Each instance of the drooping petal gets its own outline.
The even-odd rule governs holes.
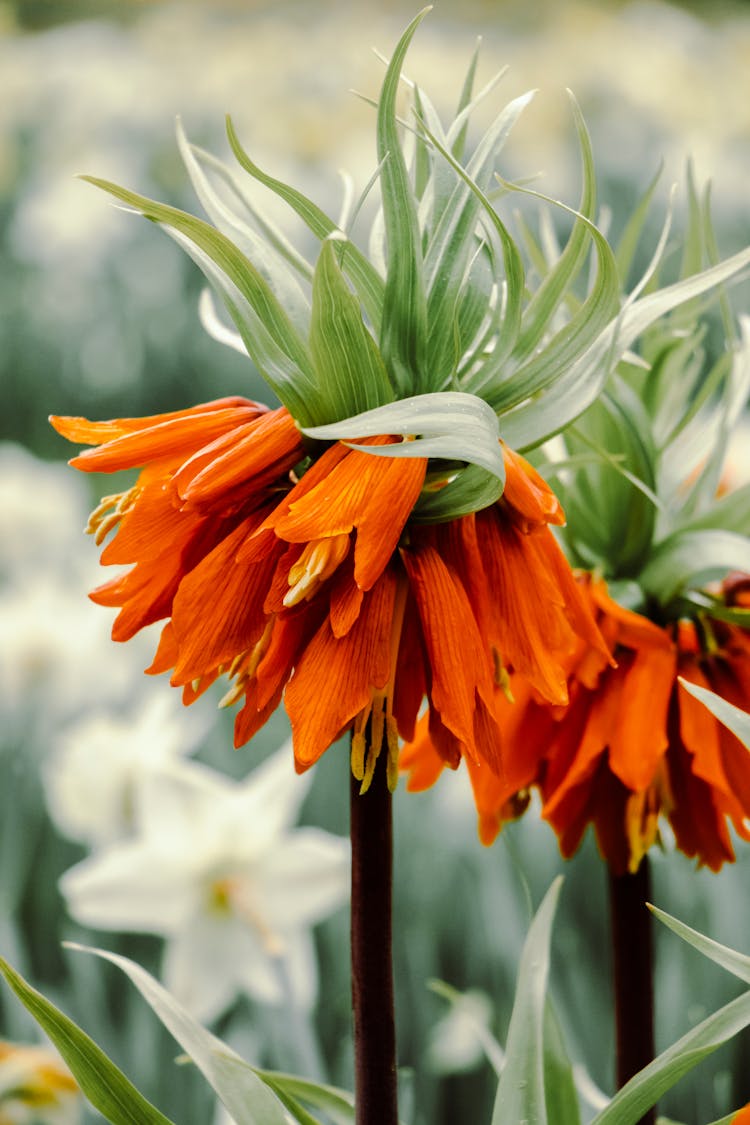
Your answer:
[[[397,578],[389,569],[365,596],[358,619],[344,637],[336,638],[327,618],[301,656],[285,694],[285,703],[293,728],[295,759],[300,769],[306,769],[315,762],[342,731],[371,701],[373,690],[384,689],[392,675],[391,656],[391,637]]]

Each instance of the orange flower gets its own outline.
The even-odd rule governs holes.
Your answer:
[[[616,874],[636,870],[645,852],[657,839],[660,816],[667,816],[681,851],[715,870],[735,858],[727,822],[745,839],[750,839],[750,769],[746,748],[677,682],[679,676],[716,692],[735,705],[750,711],[750,634],[742,628],[719,621],[682,621],[663,627],[621,607],[608,596],[605,583],[587,575],[578,586],[596,615],[600,631],[612,648],[617,664],[613,668],[597,650],[580,646],[567,661],[568,706],[553,705],[513,677],[514,705],[500,704],[496,710],[504,741],[505,787],[492,778],[480,788],[474,783],[481,839],[490,844],[514,809],[508,802],[508,785],[521,796],[534,784],[541,789],[544,816],[555,828],[564,857],[574,854],[589,823],[593,824],[600,851]],[[420,744],[405,751],[404,763],[411,771],[414,788],[429,780],[430,749]]]
[[[428,697],[430,730],[441,759],[453,767],[466,755],[474,770],[502,778],[495,684],[508,664],[527,677],[544,697],[560,705],[568,698],[561,654],[593,644],[606,660],[606,648],[548,526],[563,521],[561,509],[551,490],[523,459],[506,449],[507,484],[503,498],[489,509],[442,524],[421,525],[410,517],[425,482],[427,459],[378,457],[337,441],[312,458],[289,412],[234,397],[151,418],[94,423],[78,418],[52,418],[53,426],[68,439],[96,445],[70,462],[83,471],[114,471],[141,466],[137,483],[123,494],[105,497],[88,524],[100,544],[114,530],[101,562],[131,567],[92,593],[94,602],[119,608],[112,637],[125,641],[146,624],[166,620],[150,673],[168,671],[188,704],[224,673],[233,681],[223,703],[244,702],[236,717],[235,742],[243,745],[263,724],[284,696],[293,729],[296,766],[304,771],[348,728],[352,731],[352,769],[366,787],[382,743],[388,746],[391,784],[395,784],[398,737],[412,739],[422,699]],[[398,439],[382,435],[370,444],[388,444]]]

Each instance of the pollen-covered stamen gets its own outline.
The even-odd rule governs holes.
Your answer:
[[[94,535],[96,544],[100,546],[111,529],[115,527],[126,513],[133,505],[140,490],[136,485],[124,492],[103,497],[98,505],[91,513],[85,530],[86,534]]]
[[[288,582],[290,589],[283,599],[284,606],[291,607],[311,598],[322,584],[332,575],[348,553],[351,537],[347,534],[340,534],[310,541],[305,547],[297,562],[289,569]]]
[[[260,663],[269,648],[275,622],[275,614],[268,619],[261,636],[253,648],[237,655],[229,666],[228,677],[236,681],[219,702],[219,708],[225,708],[234,704],[245,692],[248,682],[255,674]]]
[[[390,644],[390,673],[388,681],[382,689],[374,689],[370,703],[355,717],[352,729],[351,756],[351,770],[355,779],[361,782],[360,794],[365,793],[371,784],[376,764],[384,743],[387,749],[386,778],[389,791],[393,792],[397,786],[399,773],[399,740],[397,723],[392,711],[395,686],[395,673],[403,623],[408,587],[403,575],[397,585],[394,602]]]

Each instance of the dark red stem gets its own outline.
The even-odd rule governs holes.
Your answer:
[[[636,873],[620,875],[610,874],[609,883],[614,969],[617,1087],[621,1087],[635,1074],[651,1062],[655,1055],[654,1026],[652,924],[646,902],[650,900],[650,870],[648,857],[644,857]],[[655,1106],[641,1118],[639,1125],[654,1125],[656,1118]]]
[[[352,997],[354,1032],[356,1125],[398,1125],[396,1057],[392,955],[392,800],[386,781],[386,753],[384,748],[377,762],[372,782],[366,793],[360,794],[360,783],[352,777],[350,811],[352,858],[351,929]]]

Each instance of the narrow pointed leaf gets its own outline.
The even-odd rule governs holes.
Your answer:
[[[284,1108],[272,1092],[249,1067],[242,1070],[242,1081],[239,1080],[240,1068],[233,1069],[229,1078],[217,1061],[220,1057],[233,1056],[231,1049],[199,1024],[166,989],[141,967],[125,957],[105,951],[71,944],[71,948],[103,958],[120,968],[129,978],[159,1018],[194,1062],[229,1111],[236,1125],[286,1125]]]
[[[698,274],[640,298],[624,307],[620,314],[600,334],[587,351],[558,378],[536,395],[504,412],[502,418],[503,436],[511,447],[520,451],[533,447],[559,431],[582,412],[596,397],[608,374],[637,339],[650,325],[684,302],[711,289],[750,267],[750,247]]]
[[[498,1087],[491,1125],[547,1125],[544,1066],[544,1031],[551,930],[562,882],[558,877],[547,893],[533,921],[522,952],[515,998],[506,1045],[506,1061]]]
[[[240,143],[231,119],[227,116],[226,125],[229,142],[238,163],[251,175],[285,201],[306,224],[312,233],[322,241],[337,230],[336,224],[315,204],[299,191],[262,171],[251,159]],[[383,280],[365,256],[352,244],[346,258],[346,273],[350,277],[376,332],[380,329],[384,288]]]
[[[301,370],[309,373],[311,365],[304,342],[297,333],[284,309],[261,274],[229,238],[209,224],[179,209],[157,202],[110,182],[86,175],[84,179],[112,195],[154,222],[170,227],[188,239],[200,250],[207,255],[237,288],[259,317],[277,344],[297,365]]]
[[[680,677],[680,682],[683,688],[705,705],[712,714],[725,726],[750,750],[750,715],[713,692]],[[750,958],[744,958],[748,965],[750,974]],[[750,975],[743,977],[750,984]],[[668,924],[667,915],[661,919]],[[655,910],[658,916],[662,917],[660,912]]]
[[[319,396],[325,404],[328,415],[327,421],[333,421],[376,407],[392,400],[393,394],[383,362],[374,340],[363,322],[359,302],[349,289],[338,263],[334,245],[343,245],[345,254],[347,243],[336,244],[330,239],[323,242],[313,282],[313,305],[310,329],[310,346],[318,377]]]
[[[714,578],[721,578],[733,570],[750,572],[750,540],[747,536],[729,531],[705,529],[676,532],[657,546],[640,577],[640,583],[646,591],[657,597],[661,604],[665,604],[690,585],[699,586]]]
[[[750,992],[746,992],[717,1011],[688,1032],[635,1076],[613,1097],[608,1106],[597,1115],[591,1125],[637,1125],[647,1110],[653,1105],[686,1074],[704,1059],[750,1024]]]
[[[0,958],[0,970],[9,986],[55,1045],[76,1079],[83,1093],[94,1108],[100,1112],[111,1125],[173,1125],[173,1123],[149,1102],[142,1095],[91,1038],[40,993],[26,982],[7,962]]]
[[[425,8],[409,25],[396,46],[385,76],[379,101],[377,123],[377,161],[382,162],[381,185],[388,260],[380,339],[381,349],[388,371],[400,394],[407,395],[429,389],[425,364],[427,328],[426,302],[422,269],[421,239],[413,191],[401,148],[396,118],[396,100],[403,61],[414,33],[429,9]]]

